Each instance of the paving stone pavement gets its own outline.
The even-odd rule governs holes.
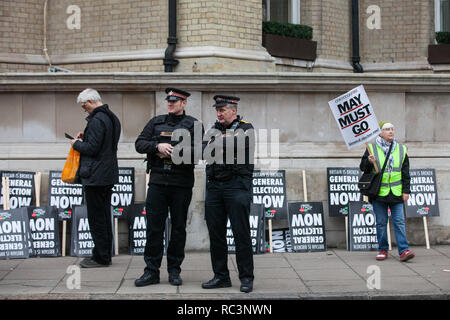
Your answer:
[[[285,299],[425,299],[450,300],[450,245],[435,246],[428,250],[424,247],[411,247],[417,253],[415,258],[407,262],[400,262],[396,248],[390,252],[388,260],[382,261],[375,261],[376,252],[350,252],[343,249],[330,249],[326,252],[306,253],[282,253],[254,255],[255,273],[254,291],[248,295],[239,291],[239,283],[235,255],[229,255],[229,267],[233,286],[229,288],[206,290],[201,288],[201,283],[212,278],[211,266],[209,252],[187,252],[182,268],[183,285],[178,287],[168,284],[165,258],[161,267],[161,284],[137,288],[133,281],[142,274],[145,265],[142,256],[119,255],[113,258],[112,266],[106,268],[90,269],[76,268],[82,258],[72,257],[42,258],[0,260],[0,299],[45,299],[100,300],[109,299],[132,300],[157,299],[172,300],[259,299],[268,299],[272,300]],[[79,289],[74,288],[76,276],[79,270],[80,284]]]

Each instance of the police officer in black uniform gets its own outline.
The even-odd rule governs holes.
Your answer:
[[[245,292],[252,292],[254,276],[253,255],[250,234],[249,218],[251,199],[251,183],[254,167],[253,163],[254,149],[254,134],[252,124],[241,119],[237,112],[237,106],[240,99],[234,96],[216,95],[214,99],[218,119],[211,130],[215,130],[216,134],[206,133],[204,144],[204,158],[207,162],[206,171],[207,176],[205,206],[205,216],[210,238],[210,252],[214,278],[202,284],[202,288],[207,289],[230,287],[231,282],[227,265],[227,249],[226,234],[227,216],[230,220],[236,245],[236,257],[241,284],[240,291]],[[214,154],[218,149],[215,144],[220,142],[221,138],[221,155]],[[227,157],[227,146],[229,150],[232,141],[233,148]],[[208,140],[209,134],[213,137]]]
[[[188,209],[192,196],[192,190],[194,183],[194,160],[192,156],[188,163],[175,164],[172,157],[178,141],[172,141],[172,135],[176,129],[187,129],[192,140],[191,146],[193,149],[194,123],[197,119],[186,114],[184,110],[190,93],[176,88],[166,88],[168,114],[156,116],[149,121],[135,142],[136,152],[147,154],[147,173],[151,169],[149,185],[146,201],[147,215],[147,239],[144,254],[144,260],[146,264],[143,275],[135,281],[135,286],[144,286],[159,283],[160,279],[159,271],[164,251],[163,239],[166,221],[170,207],[171,233],[167,251],[167,266],[170,284],[179,286],[183,283],[180,276],[181,266],[184,259],[184,252],[186,237],[186,224]]]

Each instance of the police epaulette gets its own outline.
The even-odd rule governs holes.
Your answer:
[[[249,122],[242,120],[238,120],[243,123],[249,124]]]

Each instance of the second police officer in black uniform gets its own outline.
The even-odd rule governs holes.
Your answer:
[[[160,279],[159,271],[164,251],[163,239],[166,221],[170,208],[171,234],[167,251],[167,265],[170,285],[182,285],[182,280],[180,276],[181,266],[185,256],[184,251],[186,239],[186,224],[188,209],[192,196],[192,190],[194,183],[194,160],[192,156],[189,163],[175,164],[172,160],[174,146],[178,143],[171,140],[172,135],[176,129],[185,129],[189,131],[192,140],[194,135],[194,124],[197,119],[186,114],[184,110],[190,93],[176,88],[166,88],[168,114],[156,116],[149,121],[135,142],[136,152],[147,154],[147,172],[151,169],[149,185],[146,201],[147,215],[147,239],[144,254],[144,260],[146,264],[143,275],[135,281],[135,286],[144,286],[159,283]],[[191,146],[195,146],[192,141]],[[193,149],[190,154],[194,154]]]
[[[249,216],[251,201],[251,184],[254,167],[253,161],[254,151],[254,134],[252,124],[241,119],[237,112],[237,106],[240,99],[234,96],[214,95],[217,121],[211,130],[215,129],[216,133],[209,141],[204,141],[204,158],[207,162],[206,171],[207,178],[205,204],[205,216],[210,238],[210,252],[214,278],[202,284],[203,289],[231,287],[231,282],[227,262],[227,248],[226,235],[227,217],[230,221],[236,245],[236,258],[241,285],[239,289],[243,292],[251,292],[253,288],[254,273],[253,256],[250,234]],[[233,150],[227,154],[227,146],[229,150],[233,142]],[[214,144],[222,142],[221,148]],[[214,153],[220,149],[220,155]]]

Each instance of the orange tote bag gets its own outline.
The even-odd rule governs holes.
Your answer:
[[[76,173],[78,169],[79,165],[80,157],[80,153],[71,147],[66,160],[64,167],[62,171],[61,180],[66,183],[73,184],[74,184],[75,180]]]

